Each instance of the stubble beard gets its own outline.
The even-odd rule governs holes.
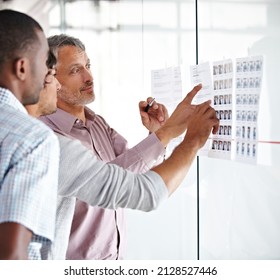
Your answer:
[[[43,116],[52,114],[56,112],[57,108],[58,107],[54,106],[48,105],[50,106],[45,106],[39,107],[39,110],[38,110],[40,114],[41,115]]]
[[[65,89],[60,89],[60,90],[58,93],[58,98],[66,103],[76,106],[83,106],[92,103],[95,99],[95,98],[94,89],[91,94],[83,93],[80,91],[77,93],[68,93],[70,92],[63,90]]]

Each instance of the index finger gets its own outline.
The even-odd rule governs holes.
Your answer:
[[[217,133],[219,129],[219,123],[220,123],[219,119],[215,118],[213,118],[213,123],[214,121],[212,132],[213,134],[217,134]]]
[[[184,99],[183,102],[185,102],[189,104],[191,104],[194,97],[197,93],[202,87],[202,84],[199,84],[194,87],[193,88],[187,95]]]

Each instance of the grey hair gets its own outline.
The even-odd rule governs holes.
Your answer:
[[[51,50],[56,57],[57,57],[58,51],[61,47],[68,46],[73,46],[79,48],[84,51],[85,51],[85,45],[77,38],[63,34],[59,34],[61,35],[55,35],[48,38],[48,42],[50,50]]]

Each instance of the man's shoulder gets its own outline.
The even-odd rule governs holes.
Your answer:
[[[101,161],[97,162],[95,155],[78,140],[71,137],[67,137],[63,135],[56,133],[59,142],[60,150],[60,165],[61,175],[66,169],[67,173],[69,170],[69,166],[73,166],[73,162],[76,162],[75,167],[71,172],[72,176],[75,174],[77,175],[82,173],[90,167],[95,168],[101,164]],[[85,167],[80,168],[77,166],[84,166]],[[78,161],[77,163],[77,159],[79,159]]]
[[[23,112],[18,111],[14,110],[10,110],[9,108],[5,108],[0,117],[1,125],[1,141],[5,141],[11,143],[17,143],[17,145],[22,144],[30,146],[38,145],[39,142],[49,141],[54,143],[58,141],[57,140],[54,134],[51,129],[50,129],[45,125],[41,122]]]
[[[56,132],[63,132],[67,134],[69,134],[69,133],[73,126],[76,120],[76,117],[65,111],[62,111],[64,110],[58,108],[57,111],[49,115],[39,117],[40,122],[41,121],[49,127]]]
[[[55,132],[56,135],[61,146],[66,146],[71,145],[69,146],[73,145],[70,143],[77,142],[78,142],[78,140],[74,140],[74,137],[73,139],[68,136],[66,136],[58,132]]]
[[[56,166],[55,158],[59,156],[59,146],[57,138],[51,130],[42,123],[35,119],[30,117],[25,113],[14,111],[9,120],[3,118],[2,113],[0,119],[1,124],[0,137],[0,152],[1,160],[3,160],[4,168],[10,165],[14,165],[23,160],[30,163],[31,161],[39,163],[48,161],[48,160],[53,158],[52,165]],[[35,164],[30,164],[35,168],[40,168]]]
[[[2,126],[1,128],[5,128],[9,130],[11,133],[18,134],[26,133],[30,132],[30,134],[36,134],[40,133],[47,134],[52,134],[52,131],[45,125],[41,122],[39,121],[35,118],[30,116],[26,113],[9,108],[5,108],[0,115],[0,119]]]
[[[54,132],[57,137],[60,147],[61,154],[68,153],[79,153],[80,151],[89,150],[83,146],[80,141],[70,136],[65,136],[65,135],[58,132]]]

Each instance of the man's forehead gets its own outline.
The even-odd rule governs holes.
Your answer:
[[[58,63],[62,62],[67,64],[68,65],[83,64],[85,61],[86,63],[90,60],[89,59],[86,52],[83,50],[77,47],[73,46],[65,46],[61,48],[60,48],[58,52]]]
[[[81,58],[79,57],[88,58],[86,51],[79,48],[80,47],[72,46],[64,46],[58,49],[58,56],[68,57],[75,58],[73,57]]]

